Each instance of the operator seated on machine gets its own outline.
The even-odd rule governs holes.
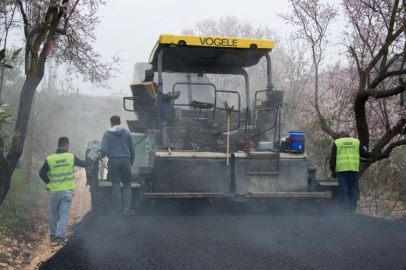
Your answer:
[[[167,122],[169,121],[171,102],[172,101],[170,100],[179,98],[179,92],[176,92],[174,96],[173,97],[171,93],[162,93],[161,96],[160,103],[158,104],[160,109],[160,114],[162,121]],[[150,69],[149,69],[145,71],[145,78],[143,82],[152,82],[154,86],[156,92],[158,96],[159,94],[159,89],[157,84],[153,81],[154,77],[154,71]]]

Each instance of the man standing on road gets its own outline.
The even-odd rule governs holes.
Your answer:
[[[58,148],[55,154],[48,156],[39,173],[40,177],[46,184],[49,191],[49,221],[50,239],[51,243],[55,243],[60,244],[63,240],[69,217],[69,213],[75,187],[75,181],[74,166],[85,167],[91,165],[91,162],[87,162],[79,159],[71,153],[68,153],[69,147],[69,139],[66,137],[61,137],[58,141]]]
[[[340,129],[340,139],[335,140],[332,146],[331,158],[330,159],[330,168],[333,178],[338,178],[339,187],[338,192],[339,198],[343,205],[344,209],[350,213],[355,213],[357,209],[359,173],[360,161],[361,158],[369,159],[371,155],[360,143],[359,139],[351,138],[350,135],[350,130],[347,126]]]
[[[131,188],[132,174],[131,167],[134,161],[135,155],[134,147],[132,137],[130,132],[122,127],[120,117],[115,115],[110,118],[111,127],[103,136],[101,144],[101,158],[108,156],[108,169],[109,177],[112,182],[112,194],[114,206],[114,210],[111,214],[111,216],[119,216],[123,215],[128,216],[135,215],[135,212],[131,210],[131,205],[132,193]],[[122,203],[120,183],[121,181],[123,184],[123,200],[124,208],[122,208]]]

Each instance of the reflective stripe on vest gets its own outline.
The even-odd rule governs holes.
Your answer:
[[[360,146],[360,142],[358,139],[346,137],[347,138],[342,138],[335,141],[337,149],[336,162],[336,172],[351,171],[359,171],[360,159],[360,154],[359,150]]]
[[[49,167],[49,171],[48,175],[50,179],[50,183],[47,184],[48,189],[51,191],[55,191],[70,190],[75,188],[74,162],[74,155],[69,153],[62,153],[58,154],[54,154],[47,157],[47,162]]]

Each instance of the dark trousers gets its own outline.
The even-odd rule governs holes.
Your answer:
[[[338,172],[337,174],[339,186],[338,191],[339,198],[343,205],[344,209],[350,212],[355,212],[357,208],[358,195],[359,183],[359,176],[358,172],[350,171],[343,172]]]
[[[112,183],[112,192],[114,207],[115,212],[122,209],[122,199],[124,204],[124,208],[131,209],[131,203],[132,196],[131,185],[132,176],[131,167],[131,163],[129,158],[112,158],[108,160],[108,168],[109,178]],[[123,184],[123,194],[122,194],[120,186],[121,181]]]

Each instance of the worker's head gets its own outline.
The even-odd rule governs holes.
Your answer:
[[[145,70],[145,77],[144,82],[152,82],[154,78],[154,71],[151,69],[147,69],[149,70]]]
[[[58,141],[58,149],[62,149],[69,150],[69,141],[68,137],[60,137]]]
[[[350,136],[350,132],[351,132],[350,128],[347,126],[342,126],[339,131],[339,134],[341,138],[343,137]]]
[[[117,115],[113,115],[110,119],[111,127],[117,126],[121,125],[121,120],[119,116]]]

